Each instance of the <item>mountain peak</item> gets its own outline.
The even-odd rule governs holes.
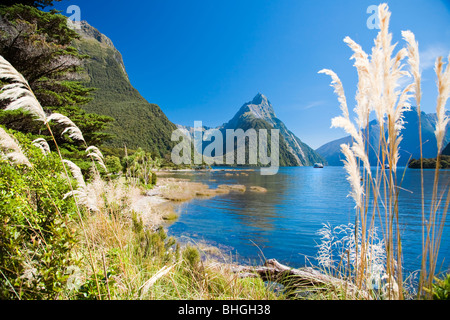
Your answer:
[[[83,20],[84,21],[80,21],[80,23],[79,28],[75,30],[79,35],[85,38],[95,39],[97,41],[101,44],[104,45],[108,46],[114,49],[115,49],[114,45],[110,38],[109,38],[103,34],[97,29],[89,24],[88,22]]]
[[[253,99],[251,103],[252,104],[256,105],[265,104],[263,103],[269,104],[266,96],[260,93],[258,93]]]
[[[98,43],[99,47],[107,50],[112,49],[114,53],[113,56],[115,60],[119,63],[123,72],[128,80],[128,75],[126,71],[123,59],[121,54],[114,46],[112,40],[105,35],[100,32],[99,30],[92,26],[86,21],[80,21],[80,28],[74,30],[81,36],[80,42],[84,39],[90,40],[94,40]]]
[[[270,102],[267,97],[260,93],[258,93],[253,99],[252,101],[244,105],[242,109],[244,111],[248,110],[253,113],[253,115],[257,118],[263,119],[267,121],[273,125],[273,120],[276,116],[273,108]]]
[[[280,138],[280,164],[283,166],[294,166],[311,165],[316,162],[327,163],[324,159],[292,133],[281,120],[277,118],[274,109],[272,105],[265,95],[258,93],[251,101],[244,104],[230,121],[226,123],[220,128],[222,130],[235,129],[240,129],[244,130],[253,129],[258,130],[262,129],[269,130],[274,129],[279,130]]]

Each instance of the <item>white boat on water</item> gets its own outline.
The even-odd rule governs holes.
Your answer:
[[[321,163],[315,163],[314,166],[314,168],[324,168],[324,165]]]

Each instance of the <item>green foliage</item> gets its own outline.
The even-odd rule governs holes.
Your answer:
[[[143,149],[139,148],[133,155],[129,156],[123,158],[123,171],[128,181],[136,185],[141,186],[145,188],[149,188],[153,187],[156,183],[156,175],[151,171],[161,166],[159,158],[153,159],[151,154],[149,152],[145,152]]]
[[[436,167],[437,161],[436,157],[431,159],[422,159],[424,169],[435,169]],[[450,167],[450,156],[444,155],[441,156],[440,165],[440,169],[449,169]],[[411,168],[416,169],[420,169],[421,167],[421,163],[420,159],[413,159],[409,162],[408,167]]]
[[[183,250],[182,255],[182,257],[189,267],[195,270],[198,266],[200,262],[200,254],[197,248],[192,246],[188,246]]]
[[[80,63],[88,56],[80,54],[71,43],[80,36],[74,31],[67,27],[67,18],[54,12],[45,12],[29,6],[19,4],[12,7],[0,7],[0,54],[7,60],[25,77],[36,97],[46,112],[59,113],[69,117],[81,130],[88,146],[92,145],[101,146],[104,141],[111,138],[110,134],[104,133],[105,129],[113,119],[104,115],[90,114],[83,110],[80,106],[92,100],[91,92],[95,89],[86,87],[79,79],[83,70]],[[44,125],[33,120],[31,116],[20,111],[8,112],[2,111],[0,117],[0,123],[8,128],[41,136],[50,136],[49,132]],[[88,168],[88,159],[85,159],[84,145],[61,136],[65,126],[52,124],[58,146],[65,150],[65,157]],[[9,101],[0,101],[0,107],[7,105]],[[55,147],[52,142],[50,147]]]
[[[432,294],[433,292],[433,300],[450,300],[450,274],[448,274],[441,279],[440,279],[436,277],[434,280]]]
[[[70,191],[69,186],[62,173],[63,169],[60,159],[50,153],[46,158],[41,150],[31,145],[25,135],[17,133],[16,136],[34,168],[14,165],[4,160],[0,160],[0,269],[2,273],[0,280],[0,299],[51,299],[56,297],[65,287],[67,279],[66,269],[70,266],[76,265],[77,261],[70,255],[76,243],[76,234],[72,229],[74,220],[76,216],[76,208],[72,198],[64,199],[64,195]]]
[[[94,100],[83,106],[86,111],[111,117],[116,119],[106,131],[115,136],[104,143],[109,147],[124,149],[124,145],[131,150],[141,148],[161,158],[169,156],[174,145],[171,139],[172,133],[177,127],[169,121],[158,105],[150,103],[143,98],[135,88],[133,88],[123,67],[121,54],[114,48],[93,38],[84,37],[74,42],[76,46],[82,54],[89,55],[92,59],[85,60],[84,65],[88,75],[87,86],[97,88]]]
[[[157,181],[157,177],[156,173],[153,172],[152,174],[151,183],[152,185],[156,185]]]
[[[67,79],[73,79],[81,71],[80,62],[87,56],[82,56],[71,44],[79,35],[67,26],[67,18],[59,14],[44,12],[35,8],[19,4],[14,6],[0,8],[1,20],[0,54],[7,60],[26,78],[39,101],[44,106],[50,106],[61,105],[82,101],[92,89],[87,89]]]
[[[103,269],[95,274],[91,274],[89,277],[80,287],[75,293],[75,298],[79,300],[96,300],[106,298],[115,293],[115,283],[116,285],[115,277],[121,272],[118,261],[119,260],[118,253],[118,249],[112,249],[102,258],[111,262],[113,262]]]
[[[171,255],[169,253],[169,249],[173,247],[176,243],[175,238],[167,236],[163,228],[161,227],[155,232],[146,228],[143,223],[141,218],[135,213],[132,213],[133,230],[136,236],[137,245],[136,248],[137,254],[143,258],[152,257],[152,259],[160,262],[165,263],[171,259]]]
[[[122,171],[122,165],[119,157],[115,156],[106,156],[105,160],[105,164],[108,169],[109,172],[115,174],[121,173]]]

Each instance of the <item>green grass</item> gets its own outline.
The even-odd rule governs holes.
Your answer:
[[[152,231],[146,228],[138,214],[127,209],[126,204],[131,204],[126,187],[123,183],[119,188],[124,188],[124,198],[119,201],[126,205],[115,209],[106,203],[100,211],[94,215],[85,217],[84,226],[89,238],[92,242],[94,262],[100,280],[100,290],[97,290],[92,270],[89,266],[90,262],[87,258],[85,239],[81,237],[74,255],[82,258],[83,266],[79,275],[79,283],[83,285],[73,292],[66,291],[62,296],[63,299],[95,299],[128,300],[150,299],[155,300],[190,300],[194,299],[207,300],[232,300],[248,299],[252,300],[271,299],[283,299],[282,295],[275,294],[260,278],[242,279],[234,274],[224,265],[216,263],[203,251],[196,246],[187,245],[183,247],[173,238],[167,236],[163,228]],[[148,281],[160,271],[169,267],[169,271],[147,288]],[[111,186],[106,186],[102,192],[112,192]],[[108,198],[101,194],[100,198]]]

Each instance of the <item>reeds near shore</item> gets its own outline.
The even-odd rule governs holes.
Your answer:
[[[374,248],[376,224],[381,227],[384,250],[384,275],[386,291],[383,298],[392,299],[404,299],[405,293],[402,253],[402,235],[398,201],[401,185],[402,172],[397,171],[400,142],[402,141],[403,113],[410,109],[410,99],[414,98],[418,109],[420,124],[421,82],[419,49],[413,33],[407,30],[401,33],[408,46],[394,53],[397,44],[392,44],[392,36],[389,32],[390,13],[386,4],[380,4],[379,9],[380,30],[376,38],[370,55],[363,51],[361,47],[347,36],[344,40],[353,51],[352,58],[358,74],[355,113],[357,117],[355,123],[351,120],[343,85],[339,78],[333,71],[326,69],[319,71],[330,76],[342,110],[342,116],[332,119],[332,126],[342,128],[354,138],[351,145],[340,145],[345,158],[344,163],[352,190],[350,194],[356,203],[354,254],[356,263],[346,272],[360,289],[372,290],[370,280],[373,276],[373,270],[379,270],[379,263],[370,252]],[[436,270],[436,265],[448,208],[448,190],[438,191],[439,173],[439,161],[443,138],[449,118],[445,116],[445,106],[450,94],[450,66],[445,67],[441,56],[436,62],[438,94],[436,109],[438,117],[436,131],[438,154],[438,163],[435,170],[435,177],[431,207],[426,209],[423,188],[423,174],[421,179],[422,191],[422,219],[423,227],[422,266],[418,290],[418,297],[431,297],[432,283]],[[373,170],[370,166],[368,154],[373,149],[368,140],[368,123],[371,112],[375,115],[380,127],[379,145],[380,149],[377,155],[377,169]],[[413,75],[410,85],[400,88],[400,79]],[[404,70],[406,58],[410,71]],[[422,151],[422,139],[420,134],[420,147]],[[389,165],[389,170],[384,170],[385,165]]]

